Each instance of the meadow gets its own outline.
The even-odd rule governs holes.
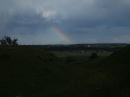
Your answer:
[[[19,47],[0,47],[0,96],[3,97],[10,97],[8,96],[14,97],[18,96],[23,97],[27,96],[32,97],[130,97],[130,71],[129,73],[130,67],[130,46],[124,48],[120,50],[113,53],[111,52],[97,52],[98,56],[102,56],[103,58],[99,57],[92,60],[84,61],[77,62],[72,64],[69,64],[61,60],[60,57],[69,56],[67,55],[83,57],[91,55],[91,53],[90,53],[86,55],[86,53],[77,53],[77,51],[67,52],[48,52],[38,48],[29,47],[23,46],[25,47],[21,47],[17,46]],[[67,54],[65,55],[63,56],[63,54]]]
[[[91,50],[86,51],[78,50],[73,50],[71,51],[61,51],[63,52],[59,51],[49,51],[54,54],[58,57],[65,62],[66,62],[66,58],[69,56],[71,56],[74,60],[75,58],[75,62],[87,61],[91,55],[93,53],[97,53],[98,58],[105,58],[111,55],[113,52],[104,52],[106,51],[102,52],[104,51],[100,52],[102,51],[98,52],[95,50],[91,51]]]

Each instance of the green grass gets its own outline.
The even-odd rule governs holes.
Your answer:
[[[63,61],[53,54],[37,48],[23,47],[0,47],[0,95],[1,97],[8,96],[19,96],[48,97],[129,97],[130,95],[130,83],[129,85],[130,79],[130,71],[129,73],[130,67],[130,46],[127,47],[119,51],[114,53],[108,57],[106,56],[110,55],[106,53],[99,54],[107,57],[105,58],[99,58],[92,60],[77,63],[71,64],[67,64],[63,62]]]
[[[56,55],[58,57],[63,61],[66,62],[66,57],[69,56],[73,57],[75,60],[75,62],[87,61],[89,58],[90,55],[91,57],[92,52],[82,53],[78,51],[70,51],[72,52],[68,51],[61,51],[63,52],[56,51],[51,52]],[[113,52],[97,52],[98,57],[101,58],[105,58],[111,55]]]
[[[97,90],[103,95],[106,95],[104,94],[110,95],[107,97],[129,97],[130,95],[130,75],[129,77],[130,73],[130,46],[129,46],[125,48],[112,54],[112,55],[105,59],[97,59],[93,61],[89,61],[78,63],[72,64],[75,66],[79,68],[81,68],[81,70],[86,70],[89,76],[88,79],[88,83],[95,87],[95,86],[101,89]],[[94,96],[94,97],[98,97],[99,96]],[[97,95],[99,95],[98,93]],[[103,97],[105,96],[102,96]],[[101,95],[100,96],[101,97]]]
[[[66,78],[69,79],[69,75],[66,71],[66,65],[58,58],[52,54],[41,50],[36,48],[20,47],[0,47],[0,59],[1,65],[0,72],[1,76],[0,81],[2,89],[0,94],[7,95],[11,95],[15,96],[20,95],[25,96],[23,95],[50,95],[52,91],[52,95],[58,88],[58,91],[60,91],[61,84],[62,86],[63,87],[67,85],[67,81]],[[47,94],[45,93],[48,92]],[[53,90],[52,88],[53,86]]]

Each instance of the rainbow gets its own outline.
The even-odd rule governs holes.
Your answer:
[[[68,43],[72,43],[72,40],[67,36],[60,30],[57,28],[53,26],[51,26],[50,29],[51,31],[58,35],[58,36],[64,40]]]

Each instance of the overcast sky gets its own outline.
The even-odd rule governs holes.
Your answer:
[[[0,0],[0,34],[1,38],[4,36],[9,36],[12,38],[18,38],[18,43],[21,44],[61,44],[82,43],[130,43],[130,0]],[[54,29],[51,28],[53,27]],[[58,30],[53,30],[56,29]]]

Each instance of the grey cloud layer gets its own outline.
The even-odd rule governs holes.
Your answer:
[[[70,36],[76,42],[102,42],[102,40],[100,36],[104,37],[108,37],[109,36],[114,41],[108,41],[111,42],[119,40],[117,41],[123,42],[121,37],[130,36],[129,31],[130,33],[130,28],[129,30],[130,24],[130,1],[128,0],[1,0],[0,3],[0,35],[11,35],[13,36],[18,35],[20,38],[20,35],[25,35],[34,34],[36,37],[36,32],[37,34],[46,33],[48,37],[49,35],[46,30],[49,25],[53,25],[60,28]],[[79,34],[83,37],[82,40],[78,39]],[[130,42],[130,41],[127,37],[125,41],[126,42]],[[112,34],[108,34],[109,32],[110,31],[112,32]],[[61,40],[57,40],[58,43],[59,42]],[[53,37],[50,38],[53,40]],[[41,42],[36,42],[39,43],[43,43]],[[109,30],[108,29],[112,29],[111,30],[107,31]],[[116,36],[118,33],[118,37]],[[35,36],[30,35],[33,37]],[[22,37],[21,40],[22,42]],[[45,42],[48,43],[50,42]]]

